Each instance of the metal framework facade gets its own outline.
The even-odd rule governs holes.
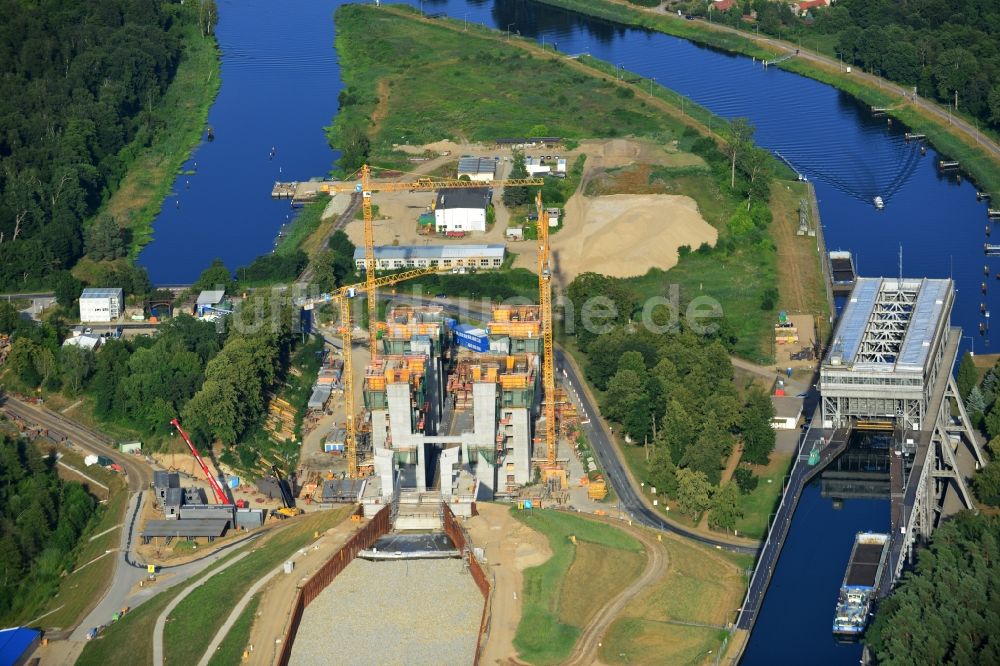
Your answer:
[[[835,332],[833,345],[821,368],[822,419],[824,427],[843,428],[860,421],[890,420],[903,429],[914,430],[934,427],[924,423],[931,414],[931,392],[940,371],[954,297],[952,280],[906,280],[875,278],[860,278]]]

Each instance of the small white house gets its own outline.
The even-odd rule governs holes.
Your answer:
[[[803,400],[799,398],[787,396],[772,396],[771,400],[775,413],[771,423],[772,427],[777,430],[790,430],[795,429],[802,414],[803,406]]]
[[[63,347],[70,347],[74,346],[89,351],[95,351],[100,345],[102,341],[102,337],[91,334],[82,334],[80,335],[75,335],[64,340],[62,344]]]
[[[455,233],[484,232],[486,228],[486,212],[490,202],[491,190],[487,188],[445,188],[439,190],[435,205],[435,228],[438,233]]]
[[[110,322],[119,319],[122,315],[124,303],[123,288],[85,288],[82,293],[79,300],[81,322]]]
[[[493,158],[469,156],[463,156],[459,161],[457,172],[458,179],[467,176],[470,180],[480,182],[489,182],[494,180],[495,176],[497,161]]]
[[[541,158],[531,157],[525,158],[525,168],[530,178],[542,174],[547,174],[552,170],[550,166],[542,164]]]

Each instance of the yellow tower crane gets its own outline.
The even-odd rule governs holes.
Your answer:
[[[556,399],[555,390],[552,299],[548,215],[543,206],[541,191],[536,195],[536,203],[538,223],[538,270],[540,315],[543,333],[543,410],[545,421],[545,429],[546,463],[543,469],[543,477],[546,482],[556,478],[562,488],[568,487],[566,471],[558,466],[555,406]]]
[[[349,477],[353,479],[359,477],[359,463],[357,451],[357,425],[355,421],[355,411],[353,386],[352,325],[350,305],[350,299],[359,293],[374,293],[367,290],[399,283],[438,271],[438,267],[427,267],[374,279],[370,288],[368,282],[342,287],[329,296],[338,303],[340,312],[339,331],[341,335],[344,361],[342,380],[344,391],[344,403],[346,415],[346,432],[345,451],[347,459]],[[370,330],[375,331],[377,326],[370,324]],[[376,344],[375,340],[371,338],[371,344]],[[373,317],[369,322],[376,322]]]
[[[332,184],[328,190],[332,192],[359,192],[362,196],[364,227],[365,257],[364,265],[365,275],[365,290],[368,301],[370,352],[373,361],[377,358],[376,331],[377,311],[375,262],[372,210],[372,195],[374,190],[389,192],[400,191],[431,191],[443,188],[496,188],[508,186],[542,186],[545,180],[538,178],[503,179],[487,182],[453,179],[436,179],[425,177],[409,182],[376,182],[372,180],[372,168],[367,164],[362,166],[358,172],[361,181],[354,183],[349,182]]]

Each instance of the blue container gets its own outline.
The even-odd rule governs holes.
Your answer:
[[[484,329],[464,324],[455,327],[454,332],[456,343],[461,346],[476,352],[483,353],[489,351],[489,341],[488,334]]]

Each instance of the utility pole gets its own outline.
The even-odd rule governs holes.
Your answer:
[[[652,99],[653,95],[653,84],[655,81],[656,77],[655,76],[650,79],[650,96]]]
[[[510,40],[510,28],[516,24],[512,23],[507,25],[507,31],[506,29],[507,35],[507,42],[511,41]]]
[[[954,104],[955,111],[957,115],[958,109],[958,92],[956,88],[954,95],[955,99]]]

